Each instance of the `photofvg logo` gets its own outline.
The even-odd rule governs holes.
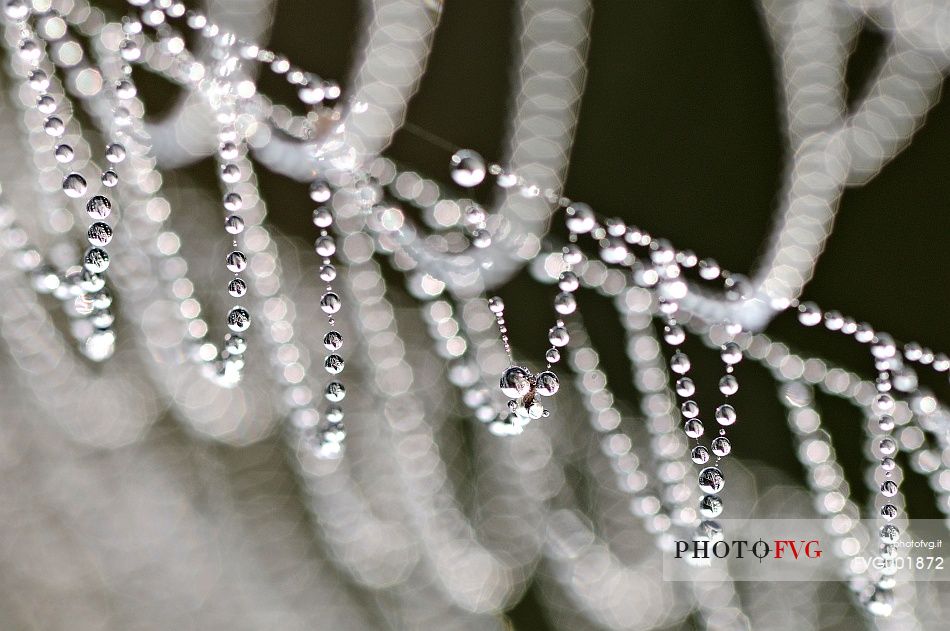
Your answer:
[[[950,566],[943,557],[944,540],[950,537],[946,526],[940,520],[918,520],[903,529],[900,539],[882,549],[878,537],[879,524],[872,520],[832,523],[819,519],[769,520],[747,520],[727,519],[714,524],[706,521],[695,532],[684,532],[673,541],[672,549],[663,554],[664,580],[719,580],[725,570],[736,581],[838,581],[844,573],[868,573],[875,576],[906,575],[907,580],[950,580]]]
[[[675,541],[675,556],[679,559],[684,558],[696,561],[700,565],[712,558],[723,559],[733,556],[737,559],[742,559],[748,556],[754,557],[760,562],[766,559],[821,559],[822,553],[820,540],[816,539],[807,540],[779,539],[768,541],[761,539],[751,541],[744,539],[734,539],[730,541],[723,539],[712,540],[704,536],[695,538],[690,541],[680,540]]]

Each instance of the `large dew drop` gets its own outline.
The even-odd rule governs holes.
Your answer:
[[[84,195],[87,190],[87,183],[83,176],[78,173],[73,172],[64,177],[63,184],[63,189],[67,196],[74,198],[78,198]]]
[[[484,160],[481,155],[474,151],[467,149],[459,149],[451,158],[451,175],[453,180],[460,186],[468,188],[476,186],[484,180],[486,173],[486,168]]]

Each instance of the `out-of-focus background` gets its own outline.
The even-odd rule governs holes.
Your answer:
[[[6,378],[0,386],[0,497],[0,629],[331,629],[345,620],[349,628],[382,628],[388,595],[359,588],[333,566],[313,536],[301,489],[276,436],[242,448],[197,441],[168,417],[133,443],[113,451],[74,445],[54,427],[35,423],[30,395]],[[774,220],[784,159],[774,57],[754,2],[639,2],[595,0],[587,78],[565,194],[718,261],[733,272],[753,270]],[[946,264],[950,219],[950,102],[937,104],[912,144],[866,186],[847,190],[829,242],[804,297],[871,323],[903,340],[916,340],[937,350],[950,349],[947,309],[950,269]],[[426,76],[408,111],[410,123],[454,146],[473,148],[491,160],[502,155],[514,55],[515,3],[508,0],[446,0]],[[353,0],[278,1],[270,44],[303,67],[344,82],[350,74],[360,23],[359,4]],[[773,385],[765,370],[743,364],[737,404],[743,421],[730,429],[735,455],[746,464],[765,463],[794,482],[803,478]],[[500,292],[509,307],[508,323],[517,353],[537,357],[551,317],[549,293],[523,272]],[[783,314],[768,329],[794,348],[818,354],[869,376],[872,370],[866,353],[823,330],[804,330]],[[272,222],[289,236],[312,239],[312,226],[303,186],[273,174],[259,173]],[[622,332],[608,304],[586,295],[585,316],[612,383],[629,383],[629,366],[618,339]],[[861,477],[863,441],[855,430],[860,412],[828,399],[824,423],[835,438],[840,463],[854,473],[852,488],[860,504],[867,496]],[[402,130],[387,155],[436,179],[447,180],[449,153],[416,131]],[[573,628],[557,622],[531,586],[504,616],[488,617],[522,631]],[[880,59],[885,41],[870,24],[859,38],[846,75],[852,94],[859,95]],[[927,481],[908,470],[904,488],[913,518],[939,518]],[[719,362],[696,346],[696,382],[718,380]],[[211,194],[214,184],[210,161],[167,178],[192,177]],[[822,628],[852,629],[843,604]],[[143,93],[160,107],[170,99],[143,80]],[[427,628],[456,628],[448,608]],[[267,74],[260,85],[278,97],[289,93]],[[372,424],[372,413],[348,420],[350,424]],[[398,616],[384,620],[399,629]]]

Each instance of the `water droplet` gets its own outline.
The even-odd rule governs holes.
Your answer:
[[[492,239],[490,232],[488,230],[479,228],[473,231],[472,234],[472,244],[477,248],[483,249],[488,247],[491,245]]]
[[[561,292],[555,297],[554,304],[555,309],[559,314],[566,315],[573,314],[577,307],[575,298],[573,294],[568,292]]]
[[[560,354],[559,350],[555,348],[551,348],[546,351],[545,357],[547,362],[552,364],[557,363],[560,359]]]
[[[114,322],[115,318],[111,311],[107,309],[102,309],[94,312],[89,318],[91,323],[96,327],[102,329],[110,327]]]
[[[94,293],[102,290],[105,286],[105,279],[101,276],[84,268],[79,277],[79,288],[86,293]]]
[[[246,351],[247,347],[246,340],[240,336],[231,334],[227,334],[224,339],[225,343],[224,348],[225,351],[232,355],[241,355]]]
[[[301,101],[302,102],[308,105],[315,105],[321,103],[325,97],[325,93],[320,84],[313,82],[307,82],[309,83],[298,90],[298,96]]]
[[[719,389],[721,393],[727,396],[731,396],[737,392],[739,387],[738,380],[731,374],[722,377],[719,382]]]
[[[329,424],[334,425],[338,425],[342,422],[344,415],[342,408],[336,405],[332,405],[327,407],[325,414],[325,416]]]
[[[881,507],[881,515],[885,520],[889,521],[895,518],[898,514],[898,508],[892,504],[886,504]]]
[[[502,314],[505,308],[502,298],[496,296],[489,299],[488,304],[491,311],[496,314]]]
[[[698,264],[700,277],[706,280],[713,280],[720,276],[721,269],[717,261],[710,258],[700,260]]]
[[[326,282],[331,282],[336,278],[337,274],[336,269],[333,265],[328,264],[321,266],[319,273],[320,279]]]
[[[329,235],[319,236],[316,240],[314,248],[316,253],[320,256],[325,258],[333,255],[336,251],[336,247],[335,240]]]
[[[569,265],[578,265],[583,259],[583,254],[579,248],[574,244],[567,244],[562,249],[562,255],[565,263]]]
[[[536,376],[536,389],[537,393],[543,396],[552,396],[559,390],[559,380],[555,373],[551,371],[544,371]]]
[[[458,185],[467,188],[476,186],[484,180],[486,173],[486,168],[484,160],[481,155],[474,151],[467,149],[459,149],[451,158],[451,177]]]
[[[325,398],[332,402],[338,402],[343,400],[346,394],[346,390],[343,384],[337,381],[332,381],[327,384],[325,391]]]
[[[236,273],[244,271],[247,266],[247,259],[245,253],[238,251],[231,251],[226,258],[226,266],[229,271]]]
[[[516,366],[511,366],[505,370],[500,379],[500,387],[505,396],[516,398],[526,395],[531,389],[530,374],[526,369]]]
[[[719,516],[723,510],[723,501],[718,495],[707,495],[699,500],[699,511],[702,516],[706,518],[714,518]]]
[[[844,321],[843,315],[838,311],[833,310],[825,313],[824,318],[826,328],[832,331],[836,331],[842,328]]]
[[[584,234],[589,232],[596,226],[596,221],[594,213],[590,206],[576,201],[565,209],[567,227],[572,233],[579,234]]]
[[[115,85],[116,94],[121,100],[130,99],[136,96],[137,91],[134,85],[128,79],[122,79],[117,81]]]
[[[58,144],[54,150],[54,154],[58,162],[63,163],[69,163],[74,157],[74,150],[70,145],[64,144]]]
[[[227,291],[233,297],[243,297],[247,292],[247,283],[242,279],[236,278],[229,281]]]
[[[85,252],[83,259],[83,265],[86,270],[94,274],[100,274],[108,269],[110,261],[108,254],[103,250],[99,248],[90,248]]]
[[[894,600],[893,593],[889,590],[876,587],[866,602],[866,609],[873,615],[881,617],[889,617],[893,611],[893,604]]]
[[[684,433],[690,438],[698,438],[703,435],[704,431],[703,423],[699,420],[694,418],[695,419],[690,419],[684,422]]]
[[[681,326],[677,325],[666,325],[664,328],[664,338],[666,342],[672,346],[677,346],[681,344],[685,341],[685,332]]]
[[[682,403],[681,408],[682,415],[686,418],[695,418],[699,413],[699,406],[695,401],[691,400],[687,400]]]
[[[694,463],[699,464],[704,464],[709,461],[710,457],[709,451],[705,447],[701,445],[697,445],[692,449],[691,454],[691,458]]]
[[[894,454],[897,450],[897,445],[895,441],[890,437],[886,437],[881,440],[879,444],[879,448],[882,454],[889,456]]]
[[[12,20],[19,21],[25,19],[29,13],[29,6],[26,0],[7,0],[4,7],[4,11],[8,18]]]
[[[231,215],[225,219],[225,229],[229,234],[236,235],[242,233],[245,225],[243,219],[236,215]]]
[[[60,117],[50,116],[44,122],[44,129],[47,134],[52,137],[61,137],[65,131],[65,125]]]
[[[723,404],[718,406],[715,413],[715,418],[720,425],[727,426],[734,424],[737,418],[736,412],[733,406],[728,404]]]
[[[329,208],[325,206],[320,206],[313,211],[313,222],[315,226],[322,229],[326,229],[333,224],[333,216]]]
[[[898,527],[892,524],[886,524],[880,528],[880,538],[884,543],[893,544],[899,540],[900,536],[900,531]]]
[[[616,237],[612,237],[601,241],[600,258],[605,262],[609,264],[622,264],[628,255],[628,250],[626,242]]]
[[[127,38],[122,40],[119,46],[120,56],[126,61],[132,62],[138,60],[141,55],[141,50],[137,43],[130,39]]]
[[[113,230],[110,225],[104,222],[95,222],[87,229],[87,237],[89,242],[94,246],[104,246],[109,244],[113,237]]]
[[[485,222],[487,217],[487,214],[484,208],[480,205],[476,203],[472,203],[466,208],[464,219],[467,224],[473,226],[479,225]]]
[[[554,326],[549,331],[549,342],[556,347],[562,347],[567,345],[570,341],[570,337],[567,330],[562,326]]]
[[[332,190],[329,185],[325,180],[314,180],[310,186],[310,196],[312,200],[318,203],[325,203],[332,197]]]
[[[699,486],[702,491],[707,494],[717,493],[723,489],[724,485],[724,477],[720,469],[716,467],[707,467],[702,470],[698,477]]]
[[[344,368],[345,364],[343,359],[339,355],[331,354],[326,357],[324,365],[327,372],[331,374],[339,374]]]
[[[693,395],[696,391],[694,382],[691,378],[683,377],[676,381],[675,385],[677,394],[682,397],[688,397]]]
[[[50,94],[41,94],[37,99],[37,109],[44,114],[52,114],[56,108],[56,101]]]
[[[237,164],[232,163],[228,163],[221,166],[221,171],[220,176],[223,182],[230,184],[237,183],[241,178],[241,171]]]
[[[340,298],[335,292],[325,292],[321,298],[320,302],[320,306],[323,311],[328,314],[334,314],[338,312],[342,305]]]
[[[340,349],[343,344],[343,337],[338,331],[330,331],[323,337],[323,344],[328,350],[335,351]]]
[[[37,91],[44,91],[48,89],[50,84],[49,78],[46,72],[39,69],[35,69],[30,72],[28,76],[28,81],[31,88]]]
[[[720,355],[723,362],[728,365],[734,365],[738,363],[742,360],[742,351],[738,344],[734,342],[728,342],[722,346]]]
[[[896,483],[892,480],[886,480],[881,486],[881,492],[883,496],[888,497],[893,497],[897,495],[898,491],[898,487]]]
[[[223,202],[224,208],[230,212],[236,212],[242,209],[243,205],[243,199],[238,193],[230,192],[223,197]]]
[[[878,414],[887,414],[893,412],[895,405],[894,397],[885,393],[876,395],[872,402],[872,410]]]
[[[122,162],[126,157],[127,153],[125,148],[122,144],[116,143],[111,143],[106,148],[105,154],[106,158],[109,162],[114,164]]]
[[[686,374],[690,369],[691,363],[687,355],[681,351],[677,351],[672,355],[670,362],[670,367],[673,372],[682,375]]]
[[[227,324],[230,329],[235,332],[241,332],[245,331],[249,328],[251,319],[248,311],[241,307],[237,306],[231,309],[227,316]]]
[[[66,176],[63,181],[63,188],[67,195],[76,199],[86,193],[87,187],[86,180],[80,174],[73,172]]]
[[[94,219],[102,219],[106,218],[110,215],[112,208],[111,202],[106,196],[97,195],[89,199],[86,205],[86,211],[89,216]]]
[[[712,440],[711,445],[713,453],[718,457],[723,457],[727,455],[731,452],[731,444],[727,437],[719,436]]]

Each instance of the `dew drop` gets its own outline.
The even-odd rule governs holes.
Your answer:
[[[337,274],[335,266],[329,264],[321,266],[319,273],[320,279],[326,282],[331,282],[336,278]]]
[[[459,149],[451,158],[450,163],[452,179],[460,186],[467,188],[476,186],[484,180],[486,173],[486,166],[484,160],[481,155],[474,151],[467,149]]]
[[[241,307],[236,306],[231,309],[227,316],[227,324],[230,330],[237,332],[242,332],[247,330],[250,325],[250,315],[248,311]]]
[[[731,452],[731,444],[727,437],[719,436],[712,440],[711,445],[713,453],[718,457],[723,457],[727,455]]]
[[[327,228],[333,224],[333,217],[330,209],[325,206],[320,206],[313,211],[313,222],[316,227],[323,229]]]
[[[343,359],[339,355],[331,354],[326,357],[324,365],[327,372],[331,374],[339,374],[344,368],[345,364]]]
[[[724,486],[724,478],[720,469],[716,467],[707,467],[702,470],[698,477],[699,486],[702,491],[707,494],[718,493]]]
[[[243,205],[243,198],[237,193],[231,192],[224,195],[223,202],[224,208],[230,212],[236,212],[242,209]]]
[[[318,203],[325,203],[332,197],[332,191],[328,183],[323,180],[314,180],[310,186],[310,196],[312,200]]]
[[[127,153],[125,148],[122,144],[116,143],[111,143],[106,148],[105,155],[107,160],[111,163],[116,164],[122,162],[126,157]]]
[[[236,278],[229,281],[228,286],[228,293],[233,297],[239,298],[244,296],[247,292],[247,286],[245,280],[238,278]]]
[[[98,195],[88,199],[86,206],[86,211],[89,216],[94,219],[102,219],[106,218],[110,215],[112,208],[111,200],[104,196]]]
[[[236,215],[231,215],[225,219],[225,229],[229,234],[236,235],[242,233],[245,225],[243,219]]]
[[[109,244],[113,237],[113,230],[110,225],[104,222],[95,222],[87,229],[87,240],[94,246],[105,246]]]
[[[83,258],[83,265],[86,270],[94,274],[100,274],[108,269],[110,261],[108,254],[103,249],[93,247],[86,251]]]
[[[525,369],[518,366],[511,366],[505,370],[500,379],[499,384],[503,394],[511,398],[521,397],[527,394],[531,390],[530,373]]]
[[[236,273],[244,271],[247,266],[247,259],[245,253],[238,251],[231,251],[226,258],[226,266],[229,271]]]
[[[328,401],[335,402],[341,401],[345,398],[346,390],[343,384],[338,381],[332,381],[327,384],[325,391],[325,397]]]
[[[338,331],[330,331],[323,337],[323,343],[326,348],[331,351],[339,350],[343,345],[343,337]]]
[[[682,397],[691,397],[696,391],[695,385],[692,379],[688,377],[682,377],[676,381],[675,385],[677,394]]]
[[[482,227],[473,231],[472,236],[472,243],[476,248],[483,249],[488,247],[491,245],[492,239],[490,232]]]
[[[342,304],[339,296],[333,292],[325,292],[321,298],[320,302],[320,306],[323,311],[328,314],[336,314],[340,309]]]
[[[69,163],[74,157],[74,150],[70,145],[64,144],[58,144],[54,150],[54,154],[58,162],[63,163]]]
[[[734,424],[737,418],[736,412],[733,406],[728,404],[724,404],[717,407],[715,414],[715,418],[720,425],[727,426]]]
[[[86,194],[86,190],[88,186],[86,183],[86,178],[74,172],[63,178],[63,190],[67,196],[74,198],[81,197]]]
[[[314,248],[316,253],[320,256],[325,258],[333,255],[336,251],[336,243],[332,236],[325,235],[319,237],[316,239]]]
[[[719,389],[721,393],[727,396],[733,395],[738,391],[739,385],[735,376],[731,375],[724,375],[719,382]]]
[[[709,450],[708,452],[707,448],[701,445],[698,445],[692,449],[691,454],[691,458],[694,463],[699,464],[704,464],[709,461],[710,457]]]
[[[723,501],[718,495],[707,495],[700,499],[699,506],[699,511],[702,516],[706,518],[714,518],[719,516],[723,510]]]

